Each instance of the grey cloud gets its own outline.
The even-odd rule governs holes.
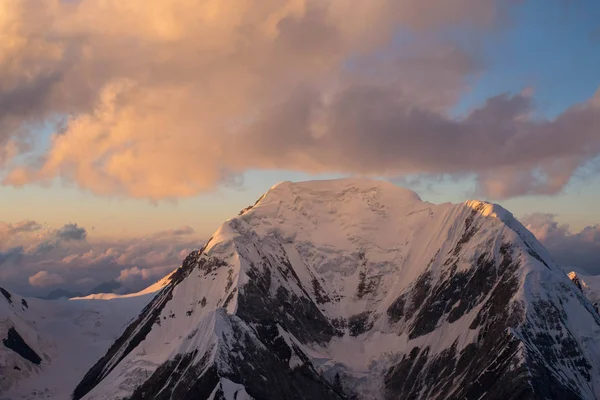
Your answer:
[[[568,224],[559,224],[555,219],[557,215],[551,214],[534,213],[521,218],[522,223],[541,241],[560,265],[567,270],[582,270],[590,274],[595,275],[600,274],[600,224],[586,227],[579,232],[572,232]]]
[[[24,253],[24,248],[21,246],[10,248],[4,251],[0,251],[0,266],[11,263],[10,264],[14,265],[19,263]]]
[[[41,74],[31,79],[24,79],[23,82],[6,89],[0,86],[0,121],[10,117],[15,117],[26,118],[33,116],[39,115],[40,111],[47,109],[49,98],[54,87],[61,79],[61,72],[55,72],[48,74]]]
[[[363,85],[350,86],[339,92],[329,104],[323,104],[317,91],[305,90],[294,93],[287,102],[262,115],[239,144],[239,151],[269,162],[273,167],[324,172],[330,171],[375,174],[477,174],[478,191],[489,198],[504,198],[522,194],[551,194],[560,191],[578,169],[600,154],[600,107],[597,100],[573,107],[552,121],[533,121],[526,118],[532,107],[531,98],[521,95],[501,95],[490,99],[480,108],[475,110],[464,119],[455,120],[425,108],[417,107],[403,93],[401,88]],[[317,135],[310,130],[315,124],[314,115],[319,116],[320,130],[325,134]]]
[[[26,221],[21,221],[14,224],[8,224],[8,234],[17,234],[25,232],[32,232],[40,230],[43,228],[42,225],[35,221],[31,220],[24,220]]]
[[[192,227],[188,226],[184,226],[179,228],[170,230],[162,231],[156,233],[155,236],[159,237],[166,236],[177,236],[190,235],[195,233],[195,231]]]
[[[66,224],[62,227],[57,230],[56,233],[57,238],[61,240],[85,240],[87,236],[87,232],[85,228],[80,227],[76,224],[70,223],[71,224]]]

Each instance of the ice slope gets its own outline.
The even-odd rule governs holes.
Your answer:
[[[139,293],[122,296],[95,295],[78,299],[50,301],[33,298],[23,298],[2,288],[0,298],[0,337],[3,341],[17,333],[23,349],[22,341],[29,349],[19,353],[5,346],[0,346],[0,400],[33,399],[67,399],[76,383],[82,378],[84,374],[122,332],[127,325],[168,281],[170,274],[160,281]]]
[[[78,384],[73,393],[75,399],[227,398],[225,387],[234,386],[240,395],[263,399],[410,398],[478,398],[485,399],[540,398],[593,399],[600,396],[600,316],[573,283],[565,276],[529,231],[500,206],[478,201],[436,205],[421,201],[415,193],[385,182],[356,179],[278,184],[238,216],[225,222],[201,251],[190,254],[161,291]]]
[[[172,274],[176,271],[173,271],[153,284],[142,290],[138,292],[130,293],[126,294],[106,293],[101,293],[91,294],[86,296],[80,297],[72,297],[71,300],[108,300],[124,298],[140,297],[141,296],[150,294],[154,294],[160,290],[164,287],[169,284]]]

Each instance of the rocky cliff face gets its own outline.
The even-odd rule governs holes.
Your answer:
[[[424,203],[415,193],[381,182],[361,179],[277,184],[254,205],[223,224],[203,249],[189,255],[171,279],[81,380],[73,392],[73,399],[410,399],[593,399],[600,396],[600,316],[581,292],[552,261],[545,250],[511,214],[497,205],[474,201],[456,205]]]

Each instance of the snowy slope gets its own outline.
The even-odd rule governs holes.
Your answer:
[[[72,297],[71,300],[107,300],[127,298],[138,297],[150,294],[154,294],[170,283],[171,277],[175,271],[174,271],[169,274],[157,281],[157,282],[138,292],[130,293],[126,294],[106,293],[96,293],[81,297]]]
[[[0,346],[0,399],[67,399],[74,387],[84,374],[122,332],[132,318],[136,316],[152,298],[155,292],[164,286],[168,281],[167,277],[139,293],[112,298],[108,301],[100,301],[95,298],[106,299],[112,296],[95,295],[88,298],[51,301],[32,298],[23,298],[0,287],[0,333],[4,346]]]
[[[530,399],[538,398],[593,399],[600,396],[600,316],[577,287],[559,269],[536,239],[506,209],[480,201],[436,205],[424,202],[415,193],[384,182],[355,179],[278,184],[238,216],[225,222],[201,251],[191,253],[167,283],[73,389],[73,399],[344,399],[429,399]]]

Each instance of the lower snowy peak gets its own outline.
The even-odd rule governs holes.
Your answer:
[[[24,298],[0,287],[0,379],[0,400],[37,399],[65,399],[69,397],[75,385],[82,379],[84,374],[106,351],[123,330],[153,296],[151,292],[139,295],[102,301],[91,299],[50,301],[34,298]]]
[[[28,300],[12,293],[0,286],[0,337],[2,341],[0,348],[0,398],[15,383],[41,370],[44,359],[44,342],[37,334],[35,327],[27,317],[29,313],[29,304]]]
[[[580,290],[570,282],[537,241],[507,210],[489,203],[472,201],[457,205],[424,203],[415,193],[384,182],[356,179],[278,184],[255,203],[222,225],[202,250],[190,254],[169,281],[89,371],[73,391],[73,399],[399,399],[518,399],[594,399],[600,396],[600,316]]]

